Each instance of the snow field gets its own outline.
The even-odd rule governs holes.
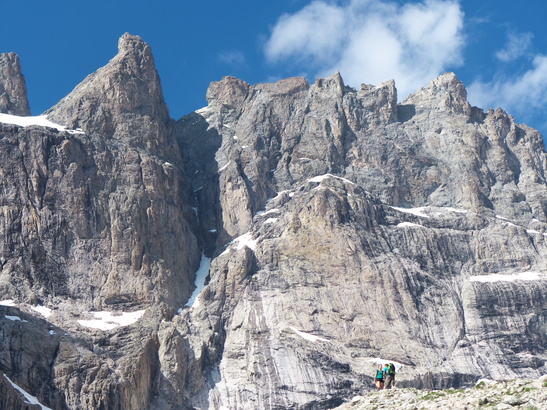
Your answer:
[[[20,126],[25,127],[33,125],[52,128],[56,129],[60,131],[66,131],[70,133],[77,134],[85,134],[81,129],[73,130],[69,130],[64,126],[54,123],[47,119],[47,117],[43,115],[41,116],[30,116],[26,117],[7,114],[0,113],[0,123],[11,124]]]
[[[196,274],[195,285],[196,287],[188,301],[185,306],[190,307],[195,307],[199,306],[199,296],[205,287],[206,279],[209,273],[211,259],[202,254],[200,265]],[[179,309],[179,313],[183,310]]]
[[[300,331],[295,328],[291,326],[288,327],[295,332],[298,335],[304,339],[315,343],[316,342],[320,341],[325,342],[329,342],[328,340],[311,334]]]
[[[404,366],[404,364],[392,360],[380,358],[373,358],[369,360],[369,361],[377,365],[383,365],[391,363],[394,364],[396,372],[400,372]]]
[[[52,410],[52,409],[48,407],[43,405],[38,401],[37,397],[31,395],[24,390],[19,386],[12,381],[8,376],[4,374],[4,376],[9,383],[18,391],[22,394],[28,404],[41,406],[42,410]]]
[[[472,282],[492,283],[497,282],[529,281],[543,280],[547,279],[547,275],[542,273],[534,272],[521,272],[523,273],[509,274],[511,275],[496,274],[472,276],[468,279]]]
[[[96,312],[92,312],[96,319],[86,320],[78,320],[78,323],[83,326],[103,330],[110,330],[122,326],[127,326],[134,323],[144,315],[145,310],[139,310],[141,311],[129,312],[115,313],[104,311]]]

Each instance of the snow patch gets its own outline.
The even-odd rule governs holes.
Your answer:
[[[257,215],[262,216],[267,215],[269,214],[278,212],[280,210],[277,208],[272,209],[267,211],[261,211],[257,212]]]
[[[256,246],[258,241],[258,239],[252,239],[252,235],[251,233],[247,233],[235,239],[233,242],[237,244],[237,250],[239,250],[246,246],[253,250],[256,250]]]
[[[57,333],[55,331],[51,330],[49,330],[49,334],[51,335],[55,335]]]
[[[196,287],[188,301],[185,306],[190,307],[195,307],[199,306],[199,296],[205,287],[205,282],[210,268],[211,258],[207,258],[203,253],[202,255],[200,265],[196,274],[195,285]],[[180,313],[182,312],[182,309],[179,309]]]
[[[391,360],[380,358],[373,358],[369,360],[369,361],[377,365],[383,365],[387,364],[392,363],[395,367],[396,372],[400,372],[405,365],[401,363]]]
[[[0,113],[0,123],[12,124],[24,127],[35,125],[45,127],[53,128],[59,131],[66,131],[73,134],[85,134],[81,129],[73,130],[69,130],[64,126],[54,123],[47,119],[46,115],[38,116],[19,116],[7,114]]]
[[[277,222],[278,218],[268,218],[267,220],[262,223],[267,224],[273,224],[273,223]]]
[[[227,163],[218,170],[217,172],[220,173],[223,171],[227,168],[231,161],[227,161],[229,162]]]
[[[202,108],[195,111],[195,113],[199,114],[203,114],[208,112],[211,111],[211,107],[210,109],[209,106],[206,106]]]
[[[522,281],[529,281],[542,280],[547,279],[547,277],[545,274],[536,272],[524,272],[510,275],[496,274],[486,275],[472,276],[468,279],[472,282],[492,283],[495,282],[509,282],[521,280]]]
[[[83,326],[91,328],[96,328],[102,330],[110,330],[118,327],[130,325],[134,323],[144,315],[145,310],[139,310],[141,311],[115,313],[105,311],[93,312],[93,316],[98,319],[86,320],[77,320]]]
[[[518,226],[513,223],[512,223],[510,219],[503,217],[499,215],[496,215],[496,218],[501,220],[506,223],[506,224],[510,226],[516,227]]]
[[[31,306],[31,309],[39,313],[43,316],[47,318],[52,314],[52,310],[51,309],[44,306],[38,305],[36,306]]]
[[[31,395],[24,390],[12,381],[8,376],[4,374],[4,376],[9,383],[18,391],[23,395],[27,403],[32,405],[36,405],[40,406],[43,410],[52,410],[52,409],[48,407],[43,405],[38,401],[37,397]]]
[[[390,208],[394,209],[401,212],[411,214],[417,216],[426,218],[430,218],[430,216],[424,213],[424,210],[428,208],[427,207],[409,208],[405,208],[390,206]]]
[[[402,222],[397,225],[397,227],[401,228],[408,227],[423,227],[422,225],[414,223],[408,222]]]
[[[527,230],[525,231],[529,234],[542,234],[539,231],[535,230]]]
[[[256,246],[258,242],[258,239],[252,239],[252,235],[249,231],[248,233],[242,235],[234,239],[229,245],[229,247],[221,254],[225,254],[232,245],[236,245],[236,250],[240,250],[244,247],[246,246],[252,250],[256,250]]]
[[[469,213],[467,212],[469,211],[460,209],[449,207],[443,207],[443,210],[446,210],[450,212],[461,213]]]
[[[10,320],[13,321],[28,322],[27,320],[23,320],[18,316],[5,315],[5,318]]]
[[[0,305],[3,306],[8,306],[12,307],[16,306],[15,302],[12,300],[2,300],[1,302],[0,300]]]
[[[351,181],[350,181],[347,179],[330,174],[326,174],[318,176],[312,178],[307,181],[310,182],[316,182],[320,183],[324,180],[328,178],[335,178],[340,180],[346,183],[353,185],[355,185],[356,184]]]
[[[291,326],[289,328],[291,329],[298,335],[306,340],[313,342],[321,341],[324,342],[329,342],[328,340],[317,336],[313,335],[300,331],[295,328]]]

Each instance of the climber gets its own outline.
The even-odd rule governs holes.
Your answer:
[[[383,365],[385,366],[383,370],[384,371],[385,379],[384,388],[386,389],[390,389],[394,387],[395,381],[395,367],[393,363]]]
[[[378,389],[383,389],[384,387],[384,374],[383,369],[381,364],[379,364],[377,369],[376,372],[374,383]]]

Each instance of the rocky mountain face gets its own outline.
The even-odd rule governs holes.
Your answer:
[[[27,97],[26,84],[22,71],[18,55],[14,53],[4,53],[0,55],[0,113],[4,113],[23,116],[31,115]]]
[[[128,33],[120,39],[118,55],[76,87],[74,91],[45,114],[69,130],[0,124],[1,186],[0,273],[0,371],[9,378],[0,379],[4,408],[14,408],[23,401],[14,384],[50,408],[175,409],[198,408],[330,408],[371,388],[375,361],[394,361],[404,366],[397,376],[399,386],[433,389],[466,386],[483,377],[501,380],[547,373],[547,157],[540,132],[518,123],[501,109],[485,111],[468,104],[464,85],[451,73],[443,74],[399,104],[394,82],[349,88],[338,73],[310,84],[304,78],[289,78],[275,83],[251,85],[231,76],[211,84],[207,92],[208,106],[176,121],[170,119],[149,45]],[[200,260],[211,262],[205,287],[193,305],[187,306]],[[113,314],[101,330],[86,327],[106,310]],[[131,312],[139,318],[131,324],[113,323]],[[4,78],[21,77],[20,68]],[[14,88],[5,87],[9,102]]]

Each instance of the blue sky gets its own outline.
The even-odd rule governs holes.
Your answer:
[[[134,1],[4,1],[0,29],[0,52],[15,52],[19,54],[26,79],[32,113],[39,114],[61,99],[89,74],[107,63],[117,53],[117,39],[125,32],[140,35],[152,48],[172,117],[176,119],[206,105],[205,94],[209,83],[231,74],[253,84],[298,75],[306,76],[310,81],[339,70],[347,84],[357,88],[362,83],[374,84],[395,78],[400,100],[443,72],[454,71],[467,87],[470,102],[484,109],[502,107],[518,121],[533,126],[547,135],[547,2],[540,0],[511,1],[507,0],[406,0],[277,0],[273,2],[259,2],[255,0],[192,2],[184,0]]]

